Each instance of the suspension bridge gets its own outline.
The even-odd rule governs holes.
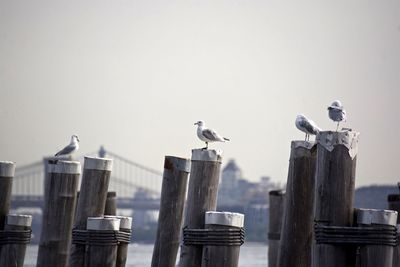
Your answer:
[[[108,151],[101,147],[99,151],[89,153],[84,156],[93,156],[113,158],[113,168],[110,180],[109,191],[115,191],[117,194],[117,206],[122,209],[145,210],[158,210],[159,206],[162,178],[162,173],[154,169],[145,166]],[[41,160],[25,166],[17,167],[15,173],[12,189],[12,197],[11,201],[13,209],[24,208],[43,208],[44,198],[45,160]],[[84,157],[82,156],[77,159],[83,165]]]

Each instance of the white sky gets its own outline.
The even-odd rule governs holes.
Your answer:
[[[111,151],[156,169],[162,170],[164,155],[189,156],[192,148],[203,146],[196,136],[194,122],[200,119],[233,141],[225,144],[212,144],[211,148],[223,148],[225,164],[231,157],[236,159],[246,178],[255,181],[262,175],[269,175],[276,181],[286,181],[291,140],[305,137],[294,126],[295,115],[302,113],[311,118],[324,129],[335,129],[335,124],[328,119],[326,107],[335,99],[340,99],[348,112],[348,121],[345,125],[361,132],[357,171],[357,185],[376,183],[396,183],[400,178],[398,171],[400,142],[399,110],[400,92],[400,1],[355,0],[350,1],[165,1],[40,1],[0,0],[0,159],[16,161],[18,165],[27,164],[54,153],[68,143],[71,134],[78,134],[81,141],[80,154],[92,152],[102,144]]]

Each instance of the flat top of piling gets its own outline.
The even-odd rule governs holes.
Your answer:
[[[222,159],[222,155],[223,151],[222,150],[206,149],[192,149],[192,155],[191,160],[194,161],[208,161],[217,162],[221,163]]]
[[[80,174],[81,172],[81,166],[80,162],[76,161],[59,160],[56,164],[49,164],[48,167],[48,172],[51,173],[55,173],[74,174]]]
[[[6,218],[6,223],[7,225],[24,226],[30,227],[32,224],[32,216],[30,215],[11,214],[8,214]]]
[[[388,201],[391,202],[400,201],[400,194],[389,194],[388,197]]]
[[[11,161],[4,161],[0,160],[0,164],[7,164],[5,165],[11,164],[15,164],[15,162]]]
[[[172,170],[175,169],[179,171],[190,172],[190,169],[191,163],[190,159],[177,157],[173,156],[165,156],[164,165],[164,169],[168,170]]]
[[[358,208],[360,209],[356,209],[357,213],[357,223],[360,224],[364,224],[369,225],[373,224],[384,225],[389,225],[396,226],[397,222],[397,218],[398,214],[397,211],[390,210],[376,209],[370,209]]]
[[[11,161],[0,161],[0,177],[13,177],[15,173],[15,163]]]
[[[87,220],[87,230],[109,230],[118,231],[120,227],[120,219],[113,217],[106,217],[108,218],[102,217],[88,217]]]
[[[280,196],[284,195],[285,194],[284,190],[271,190],[270,192],[269,190],[269,195]]]
[[[118,194],[114,191],[108,191],[107,193],[107,197],[116,197],[117,195]]]
[[[131,229],[132,227],[132,217],[125,216],[113,215],[104,215],[104,218],[115,218],[120,219],[120,229]]]
[[[313,148],[316,144],[315,142],[300,140],[293,140],[291,143],[291,148],[295,148],[302,147],[306,149],[310,149],[309,150]]]
[[[91,157],[85,156],[84,161],[84,169],[101,170],[112,171],[113,161],[114,160],[109,158]]]
[[[228,212],[207,211],[205,215],[205,224],[209,224],[220,225],[237,227],[242,228],[244,225],[244,215],[240,213]]]
[[[321,131],[316,137],[316,143],[324,148],[329,151],[333,151],[334,147],[338,145],[343,145],[349,150],[349,154],[352,159],[357,155],[358,151],[359,132],[346,130],[340,131]]]

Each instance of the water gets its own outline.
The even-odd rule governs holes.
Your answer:
[[[264,243],[259,243],[247,242],[241,247],[239,263],[239,267],[246,267],[250,266],[255,267],[267,267],[267,247]],[[153,244],[136,244],[134,243],[129,245],[129,251],[127,267],[145,267],[150,266],[153,248]],[[29,245],[27,249],[24,267],[35,267],[38,248],[38,245]]]

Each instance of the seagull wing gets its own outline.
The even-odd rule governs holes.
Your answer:
[[[76,149],[76,145],[72,144],[69,145],[65,147],[60,151],[55,154],[55,156],[66,155],[70,154],[71,153]]]
[[[319,130],[318,126],[317,128],[315,124],[315,123],[309,120],[301,120],[300,119],[299,124],[308,134],[316,134]]]
[[[214,130],[210,129],[204,129],[202,132],[203,136],[211,141],[221,141],[223,140]]]

